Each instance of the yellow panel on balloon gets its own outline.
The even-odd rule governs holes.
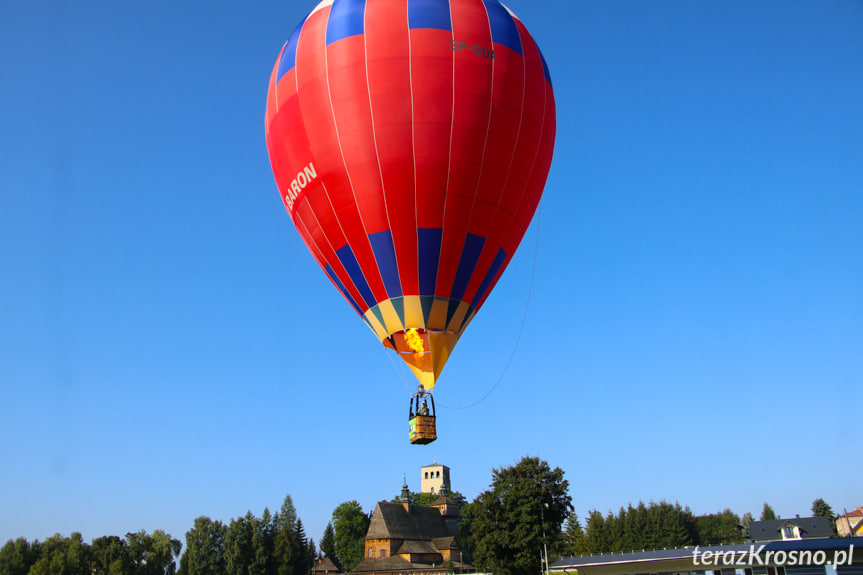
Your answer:
[[[418,296],[406,296],[403,298],[404,304],[405,322],[405,326],[409,328],[426,328],[420,297]]]
[[[444,331],[446,328],[447,320],[446,322],[449,300],[448,298],[435,298],[429,316],[427,327],[429,329]]]
[[[459,335],[443,332],[430,332],[428,338],[429,346],[431,353],[431,368],[433,372],[434,382],[439,377],[453,350],[459,339]]]
[[[388,334],[392,334],[399,331],[403,330],[405,327],[390,300],[386,300],[379,303],[378,306],[384,320]]]
[[[369,326],[381,342],[389,335],[384,325],[382,325],[370,308],[363,316]]]
[[[471,305],[467,302],[461,301],[458,307],[447,325],[447,331],[455,333],[461,333],[461,327],[467,314],[471,308]]]

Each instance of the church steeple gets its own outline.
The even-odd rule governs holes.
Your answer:
[[[410,498],[410,492],[406,480],[406,473],[405,475],[400,498],[401,502],[409,502]]]
[[[404,480],[401,493],[400,501],[405,510],[410,513],[411,509],[410,492],[406,480],[406,474]]]

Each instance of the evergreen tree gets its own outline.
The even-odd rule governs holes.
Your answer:
[[[252,545],[254,552],[254,557],[253,562],[249,570],[249,575],[277,575],[277,568],[275,560],[275,538],[276,530],[275,519],[271,514],[268,508],[265,508],[261,518],[256,520],[255,528],[252,537]]]
[[[275,519],[276,531],[274,542],[274,552],[278,575],[304,575],[300,569],[303,553],[297,532],[298,518],[290,495],[286,495],[281,508]]]
[[[742,524],[741,519],[728,508],[720,512],[695,518],[695,533],[694,542],[699,545],[707,545],[728,544],[737,543],[742,541],[740,527]]]
[[[598,554],[610,551],[609,550],[606,521],[602,513],[596,510],[590,512],[587,522],[586,535],[587,548],[590,554]]]
[[[320,542],[320,550],[323,555],[331,560],[335,564],[337,568],[341,569],[340,562],[336,553],[335,544],[335,533],[333,527],[332,522],[328,522]]]
[[[562,549],[562,555],[567,556],[581,556],[589,553],[588,548],[586,535],[580,523],[579,517],[575,511],[572,511],[567,517],[564,529],[564,545]]]
[[[772,508],[769,504],[765,502],[761,514],[760,521],[776,520],[777,518]]]
[[[811,510],[814,516],[833,518],[834,514],[831,506],[822,499],[819,498],[813,501]]]
[[[812,512],[815,517],[825,517],[829,518],[834,535],[837,535],[836,522],[836,518],[831,506],[822,499],[818,498],[812,502]]]
[[[228,528],[225,541],[225,551],[226,573],[230,575],[247,575],[257,560],[255,545],[255,534],[258,529],[258,519],[249,511],[245,516],[232,520]]]
[[[317,559],[319,555],[313,538],[309,538],[308,543],[306,547],[306,563],[308,567],[308,571],[310,574],[314,567]]]

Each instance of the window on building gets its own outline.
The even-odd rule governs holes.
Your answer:
[[[380,557],[385,558],[386,556],[386,549],[381,549],[380,552]]]
[[[424,478],[427,479],[429,478],[429,473],[427,472],[425,472],[425,474]]]
[[[437,471],[436,473],[436,477],[439,478],[440,476],[440,471]]]
[[[368,552],[368,554],[369,558],[373,558],[373,554],[374,550],[370,548]]]

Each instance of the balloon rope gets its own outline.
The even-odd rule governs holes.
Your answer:
[[[502,381],[517,351],[521,339],[525,324],[534,281],[538,252],[541,218],[541,211],[542,203],[541,200],[537,212],[537,227],[534,257],[526,303],[518,335],[511,354],[502,372],[497,380],[488,392],[478,400],[470,404],[462,406],[454,407],[445,405],[438,401],[436,404],[447,409],[458,410],[470,408],[477,405],[482,402],[491,395]]]

